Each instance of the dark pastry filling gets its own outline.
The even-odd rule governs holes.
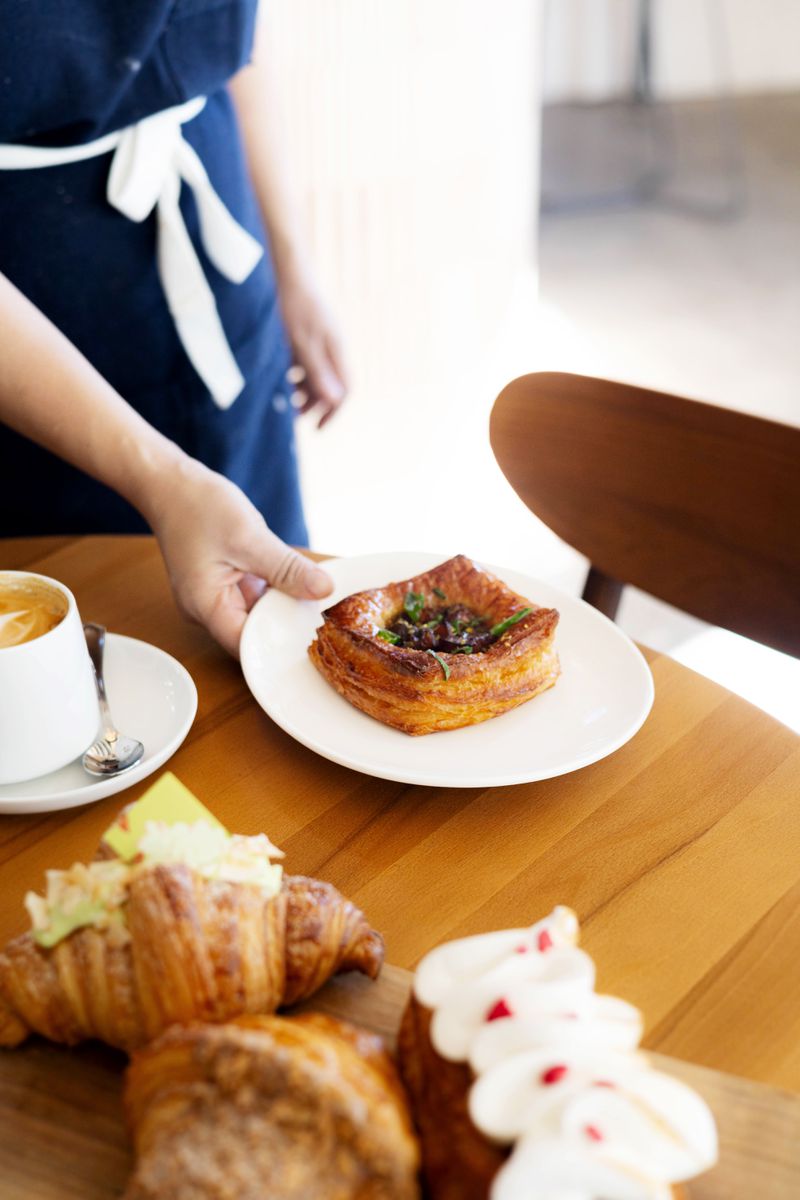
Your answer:
[[[469,654],[485,651],[512,625],[530,612],[531,608],[524,608],[498,624],[490,626],[488,620],[476,613],[466,605],[458,603],[448,604],[446,595],[437,588],[433,590],[441,604],[419,593],[410,592],[406,595],[403,609],[385,629],[378,632],[380,638],[400,647],[436,653]]]
[[[472,653],[484,650],[495,641],[485,620],[465,605],[456,604],[436,609],[424,607],[416,622],[403,611],[388,627],[388,631],[397,637],[396,644],[402,647],[451,653]]]

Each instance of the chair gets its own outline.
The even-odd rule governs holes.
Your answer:
[[[582,597],[613,619],[627,582],[703,619],[800,658],[800,429],[729,410],[617,382],[560,373],[539,373],[517,378],[502,391],[492,409],[490,429],[491,446],[500,468],[523,502],[560,537],[589,558],[591,565]]]

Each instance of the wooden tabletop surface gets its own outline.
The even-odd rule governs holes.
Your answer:
[[[83,618],[156,644],[181,660],[198,684],[199,707],[195,725],[168,766],[231,828],[246,834],[264,830],[286,851],[287,869],[330,880],[357,902],[386,937],[388,959],[409,968],[435,943],[456,936],[534,921],[558,903],[572,905],[581,919],[584,945],[597,961],[599,987],[641,1006],[646,1020],[645,1045],[671,1055],[786,1088],[800,1090],[800,738],[761,711],[666,657],[646,650],[657,695],[651,716],[633,740],[604,761],[552,781],[483,790],[414,787],[371,778],[333,764],[299,745],[270,721],[252,698],[237,667],[202,630],[182,622],[173,604],[157,548],[150,538],[91,537],[0,541],[0,567],[38,570],[61,580],[74,590]],[[0,816],[0,944],[24,928],[23,893],[42,884],[44,870],[92,857],[99,836],[123,803],[144,792],[146,781],[123,794],[84,808],[27,817]]]

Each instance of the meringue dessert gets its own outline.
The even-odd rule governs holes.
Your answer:
[[[638,1046],[643,1026],[639,1012],[624,1000],[596,993],[594,961],[578,947],[578,921],[572,910],[561,906],[529,929],[514,929],[466,938],[437,947],[420,962],[399,1035],[400,1070],[410,1095],[421,1140],[425,1180],[432,1200],[527,1200],[537,1197],[570,1200],[661,1200],[682,1195],[680,1184],[715,1165],[718,1151],[715,1121],[705,1102],[688,1085],[652,1068]]]

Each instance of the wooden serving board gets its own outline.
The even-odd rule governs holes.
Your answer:
[[[125,1056],[94,1043],[69,1050],[35,1038],[15,1051],[0,1051],[0,1200],[111,1200],[120,1196],[132,1167],[121,1105],[121,1087]],[[653,1065],[686,1081],[704,1096],[715,1114],[720,1131],[721,1155],[719,1166],[685,1188],[692,1200],[797,1200],[800,1196],[800,1096],[652,1053]],[[376,984],[354,974],[336,979],[301,1008],[314,1009],[351,1020],[381,1034],[392,1047],[412,977],[408,971],[386,966]]]

